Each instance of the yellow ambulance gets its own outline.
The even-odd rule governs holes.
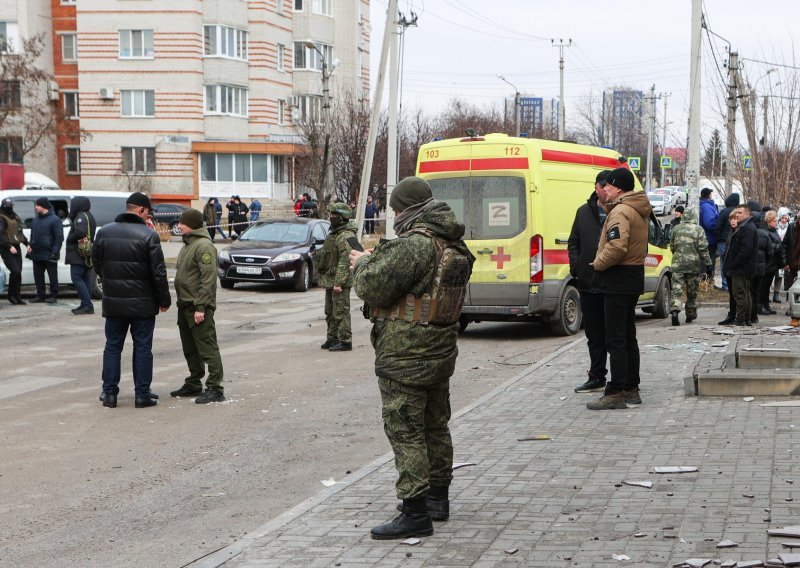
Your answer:
[[[427,180],[436,199],[447,202],[466,229],[465,240],[476,259],[461,317],[462,331],[470,322],[491,321],[541,321],[548,324],[556,335],[572,335],[580,330],[582,318],[575,279],[570,275],[567,243],[577,208],[585,202],[593,191],[595,176],[602,170],[625,166],[625,159],[613,150],[556,141],[510,137],[503,133],[433,141],[420,147],[417,164],[417,175]],[[671,254],[668,248],[668,235],[653,214],[650,220],[650,243],[645,268],[645,293],[640,297],[639,307],[659,319],[669,315]],[[637,178],[637,191],[642,188]]]

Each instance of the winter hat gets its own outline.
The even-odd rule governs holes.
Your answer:
[[[700,193],[701,197],[708,198],[712,193],[712,189],[710,188],[703,188],[701,192]]]
[[[183,211],[180,216],[180,223],[185,225],[193,229],[198,229],[203,227],[204,221],[203,216],[201,212],[195,209],[190,208]]]
[[[393,210],[402,211],[411,206],[425,201],[433,197],[431,189],[427,182],[419,177],[409,176],[400,181],[392,191],[389,205]]]
[[[605,185],[607,177],[611,172],[611,170],[602,170],[604,171],[599,172],[596,177],[595,183],[603,185]]]
[[[607,175],[605,183],[613,186],[623,191],[632,191],[635,186],[634,174],[629,169],[620,167],[612,171]]]
[[[130,195],[126,201],[126,205],[134,205],[140,207],[145,207],[152,210],[152,205],[150,200],[148,196],[141,192],[135,192]]]
[[[13,208],[13,201],[9,198],[4,198],[1,203],[0,206],[2,206],[2,208],[9,209]]]
[[[684,213],[685,209],[683,205],[678,205],[675,209],[674,211],[677,213],[677,212]]]
[[[52,206],[47,197],[40,197],[36,200],[35,204],[46,209],[52,209]]]

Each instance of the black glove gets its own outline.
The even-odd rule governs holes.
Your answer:
[[[707,270],[705,274],[706,274],[706,278],[710,280],[713,279],[713,271],[709,270]]]
[[[50,256],[49,261],[52,262],[58,262],[60,255],[56,253],[52,253]]]

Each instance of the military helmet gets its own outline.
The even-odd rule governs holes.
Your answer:
[[[348,220],[352,218],[352,211],[345,203],[337,202],[332,204],[329,210],[329,214],[333,215],[334,214],[341,216],[344,219]]]

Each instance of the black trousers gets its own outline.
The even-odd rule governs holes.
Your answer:
[[[604,379],[607,373],[606,363],[607,359],[607,354],[605,336],[605,322],[604,299],[603,294],[580,291],[580,303],[583,316],[584,328],[590,359],[590,367],[589,372],[593,378]]]
[[[757,306],[765,306],[769,307],[771,296],[771,290],[777,273],[777,269],[768,271],[762,278],[758,292],[758,299]]]
[[[20,245],[18,244],[14,246],[17,248],[17,253],[13,254],[6,250],[0,251],[3,261],[9,272],[8,292],[7,296],[9,299],[13,298],[20,299],[21,287],[22,255]]]
[[[605,395],[615,394],[622,391],[638,388],[640,381],[640,357],[636,335],[635,310],[639,295],[613,294],[603,294],[604,301],[605,323],[605,340],[610,359],[611,380],[606,384]]]
[[[751,299],[751,316],[748,320],[753,320],[757,319],[757,315],[758,307],[760,305],[759,298],[760,289],[765,276],[753,276],[751,279],[750,293]]]
[[[58,294],[58,263],[49,261],[39,261],[33,260],[33,272],[37,295],[40,298],[46,298],[46,291],[44,275],[47,273],[50,284],[50,290],[52,298],[57,298]]]

